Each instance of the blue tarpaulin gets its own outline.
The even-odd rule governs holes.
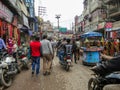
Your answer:
[[[96,32],[88,32],[83,34],[79,37],[85,38],[90,37],[98,37],[96,36],[101,37],[102,37],[102,33]]]

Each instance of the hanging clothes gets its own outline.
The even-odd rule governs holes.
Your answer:
[[[9,37],[12,37],[12,33],[13,29],[12,25],[8,24],[8,33]]]
[[[17,41],[18,39],[18,32],[16,27],[15,26],[13,30],[14,32],[14,37]]]
[[[20,35],[20,31],[21,30],[17,29],[18,37],[18,46],[22,45],[21,44]]]

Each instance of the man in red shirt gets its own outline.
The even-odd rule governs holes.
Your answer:
[[[35,71],[36,71],[36,76],[39,74],[40,70],[40,58],[42,55],[42,51],[41,42],[39,41],[39,37],[35,37],[35,41],[34,39],[31,43],[30,41],[30,49],[32,60],[32,77],[34,75]],[[35,70],[35,69],[36,69],[36,70]]]

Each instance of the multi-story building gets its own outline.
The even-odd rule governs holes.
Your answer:
[[[9,38],[9,37],[13,37],[17,40],[19,45],[20,45],[21,40],[22,41],[26,41],[26,43],[30,41],[27,40],[30,39],[30,35],[32,35],[31,30],[38,30],[38,28],[35,28],[38,27],[38,26],[35,27],[35,26],[37,22],[37,19],[35,18],[34,9],[34,0],[1,0],[0,3],[0,28],[4,28],[1,30],[0,29],[0,34],[3,38],[5,40]]]
[[[90,31],[89,26],[89,18],[88,20],[90,11],[90,7],[89,4],[90,6],[89,2],[90,4],[89,0],[84,0],[83,4],[84,4],[83,17],[85,18],[83,19],[85,27],[84,25],[84,31],[86,32]]]
[[[92,31],[97,31],[103,33],[104,36],[108,38],[110,38],[114,36],[115,36],[119,37],[120,21],[120,8],[119,10],[120,5],[120,1],[118,0],[84,0],[84,9],[82,15],[83,13],[84,20],[83,18],[84,24],[84,30],[85,32]]]
[[[17,4],[18,4],[19,1],[15,0],[0,0],[0,29],[1,27],[0,32],[0,36],[2,36],[2,37],[5,41],[6,42],[8,38],[13,37],[17,40],[19,41],[19,38],[20,40],[18,33],[19,35],[19,31],[17,25],[18,27],[18,18],[20,15],[20,11],[19,13],[20,9]]]
[[[21,32],[20,33],[21,41],[27,43],[28,45],[30,38],[30,34],[29,36],[30,33],[29,32],[31,28],[30,27],[29,22],[29,18],[28,18],[30,14],[29,13],[27,9],[26,4],[24,0],[19,0],[19,4],[20,10],[21,15],[20,15],[18,24],[19,28],[19,29]]]
[[[28,19],[29,21],[30,28],[31,28],[33,32],[38,32],[38,27],[37,29],[38,25],[38,22],[36,17],[35,16],[34,2],[34,0],[24,0],[25,4],[26,4],[27,10],[29,13]]]
[[[84,26],[83,15],[82,14],[79,16],[75,16],[75,30],[76,36],[78,34],[79,35],[84,33]]]
[[[95,31],[100,30],[98,31],[103,32],[104,24],[105,24],[105,20],[104,20],[106,17],[105,9],[104,9],[103,5],[102,1],[103,2],[102,0],[84,0],[84,11],[83,11],[85,26],[85,32],[91,31]],[[87,11],[87,15],[86,13]]]
[[[46,34],[50,37],[54,36],[54,32],[53,27],[50,21],[46,21],[46,23],[44,20],[43,25],[43,31],[42,29],[43,34]]]
[[[110,21],[112,23],[112,27],[110,31],[109,32],[109,37],[112,38],[110,37],[115,38],[120,38],[120,0],[105,0],[104,2],[106,6],[107,4],[108,13],[108,17],[107,17]]]

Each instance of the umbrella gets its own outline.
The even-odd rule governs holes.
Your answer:
[[[91,37],[98,37],[96,36],[101,37],[102,37],[102,34],[98,32],[88,32],[83,34],[80,36],[84,38]]]

